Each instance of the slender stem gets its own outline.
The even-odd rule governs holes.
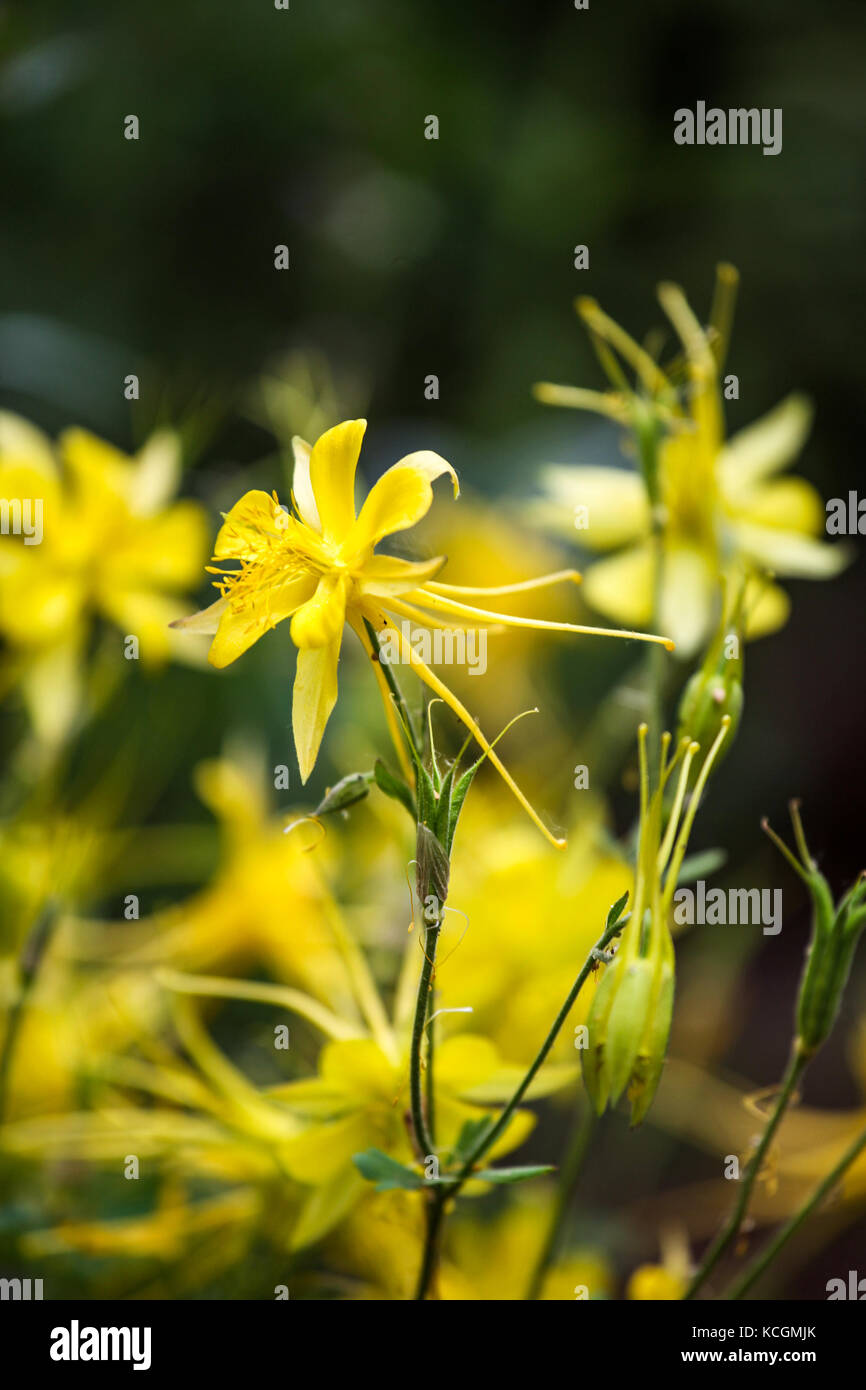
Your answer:
[[[740,1278],[731,1287],[726,1296],[729,1300],[741,1299],[765,1271],[789,1240],[821,1204],[827,1196],[839,1182],[846,1171],[866,1148],[866,1129],[853,1142],[833,1169],[816,1187],[800,1209],[793,1215]]]
[[[438,1267],[446,1202],[447,1198],[444,1189],[438,1188],[428,1195],[426,1215],[426,1235],[422,1262],[414,1301],[424,1301],[428,1295]]]
[[[758,1146],[745,1172],[735,1206],[727,1222],[708,1249],[684,1296],[685,1300],[691,1300],[704,1283],[738,1233],[746,1214],[754,1185],[775,1134],[810,1058],[794,1043],[776,1103]]]
[[[419,982],[410,1044],[410,1106],[415,1138],[422,1157],[433,1154],[433,1142],[424,1105],[422,1091],[422,1056],[425,1028],[429,1013],[436,952],[442,922],[438,921],[426,924],[423,945],[424,957]],[[428,1077],[428,1092],[433,1089],[432,1077]],[[432,1054],[427,1060],[432,1065]]]
[[[606,928],[588,956],[536,1057],[497,1120],[481,1136],[465,1161],[454,1182],[437,1188],[430,1198],[427,1233],[416,1298],[421,1301],[426,1297],[436,1266],[435,1248],[441,1237],[441,1229],[446,1203],[453,1200],[466,1182],[471,1179],[475,1167],[508,1126],[512,1116],[553,1046],[564,1023],[589,975],[598,963],[598,956],[623,929],[627,919],[622,918]]]
[[[516,1109],[547,1057],[586,980],[598,963],[596,952],[604,951],[611,941],[623,930],[625,920],[621,919],[606,930],[589,954],[537,1055],[509,1101],[492,1127],[482,1135],[466,1160],[458,1176],[455,1186],[450,1189],[449,1196],[455,1196],[460,1187],[472,1176],[473,1169],[506,1129]]]
[[[435,1022],[434,1018],[436,993],[435,984],[431,984],[428,1000],[428,1011],[425,1031],[427,1039],[425,1078],[425,1098],[427,1126],[431,1144],[431,1152],[436,1143],[435,1106],[434,1068],[435,1054]]]
[[[19,963],[19,994],[10,1009],[0,1055],[0,1124],[5,1119],[13,1059],[17,1040],[27,1003],[39,971],[40,966],[58,918],[57,904],[51,899],[39,913],[24,943]]]
[[[591,1105],[586,1099],[575,1120],[566,1153],[560,1168],[557,1192],[545,1238],[531,1275],[526,1295],[527,1301],[534,1301],[540,1298],[547,1272],[556,1255],[562,1228],[585,1157],[595,1128],[596,1118]]]

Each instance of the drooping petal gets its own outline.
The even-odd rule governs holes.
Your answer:
[[[312,447],[299,436],[293,436],[292,443],[294,462],[292,492],[298,514],[304,523],[319,534],[323,530],[310,477],[310,463]]]
[[[801,578],[829,578],[838,574],[847,566],[851,557],[849,549],[842,545],[829,545],[800,533],[738,521],[734,527],[740,550],[758,565],[782,576]]]
[[[765,478],[781,470],[795,458],[803,446],[811,424],[812,408],[803,396],[791,395],[758,421],[735,434],[720,451],[716,462],[723,489],[730,499],[735,500]]]
[[[649,533],[651,520],[645,485],[638,473],[621,469],[585,466],[575,467],[552,465],[542,471],[542,485],[547,496],[533,507],[539,520],[578,543],[591,549],[608,550],[634,541]]]
[[[688,659],[700,648],[709,635],[713,624],[719,587],[717,577],[706,553],[697,547],[673,545],[665,549],[662,572],[658,622],[673,638],[680,659]]]
[[[307,781],[314,767],[325,728],[337,698],[337,670],[341,641],[341,634],[325,646],[298,650],[296,678],[294,683],[292,717],[296,751],[303,784]]]
[[[789,597],[781,587],[759,577],[753,577],[749,582],[744,601],[745,623],[745,635],[749,641],[775,632],[785,625],[789,616],[791,605]]]
[[[297,610],[292,620],[291,635],[296,646],[301,649],[310,649],[324,647],[338,637],[345,621],[346,603],[346,577],[334,571],[326,571],[319,579],[314,595]]]
[[[359,584],[360,591],[364,594],[383,598],[402,594],[425,583],[439,573],[446,562],[445,556],[431,558],[430,560],[413,562],[397,557],[374,555],[364,564]]]
[[[584,573],[583,593],[588,603],[600,612],[619,622],[636,626],[646,626],[651,620],[654,565],[650,544],[641,544],[595,562]]]
[[[339,542],[346,536],[355,521],[354,494],[355,473],[367,421],[360,419],[342,423],[325,432],[314,445],[310,457],[309,471],[311,486],[322,531],[326,539]]]
[[[787,477],[759,485],[750,496],[747,506],[743,507],[740,516],[744,521],[781,530],[798,532],[816,537],[825,532],[825,507],[817,490],[809,483],[800,477]]]
[[[223,613],[208,658],[210,664],[220,669],[237,659],[267,631],[279,622],[290,616],[312,596],[316,578],[308,573],[288,580],[284,584],[263,589],[248,596],[242,606],[233,606],[230,601]]]
[[[434,452],[420,451],[405,457],[386,471],[369,492],[346,544],[347,552],[359,552],[372,547],[384,536],[414,526],[428,511],[433,499],[432,482],[446,472],[452,479],[455,497],[459,496],[459,485],[456,473],[450,464]]]

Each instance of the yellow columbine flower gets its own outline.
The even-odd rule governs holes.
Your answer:
[[[603,393],[543,383],[534,389],[541,402],[594,410],[621,424],[633,424],[635,403],[647,404],[668,431],[661,444],[658,477],[662,547],[658,611],[653,613],[656,555],[652,539],[654,516],[641,474],[607,467],[550,466],[543,474],[547,496],[538,509],[539,519],[595,550],[619,552],[592,565],[585,579],[587,601],[608,617],[637,626],[656,621],[675,638],[679,655],[686,657],[704,645],[717,618],[720,576],[736,568],[753,577],[747,606],[749,637],[773,631],[786,622],[790,604],[783,590],[762,578],[768,573],[801,578],[831,578],[848,563],[845,549],[820,543],[826,516],[817,491],[803,479],[775,477],[799,454],[809,430],[812,410],[803,398],[794,394],[757,422],[725,441],[722,406],[722,372],[738,275],[732,266],[720,265],[709,328],[699,322],[678,285],[661,284],[658,297],[682,344],[684,356],[676,371],[687,379],[678,395],[673,373],[668,374],[590,299],[576,302],[616,388]],[[636,372],[639,394],[631,393],[613,351]]]
[[[453,466],[431,450],[412,453],[389,468],[370,490],[357,516],[354,503],[355,472],[367,421],[355,419],[328,430],[312,448],[296,438],[292,512],[263,491],[249,491],[226,515],[215,546],[218,600],[201,613],[173,624],[191,631],[215,633],[208,660],[217,668],[230,664],[279,621],[291,619],[291,637],[299,652],[293,696],[293,731],[302,781],[307,782],[315,764],[324,731],[337,697],[337,668],[344,625],[349,624],[372,659],[393,734],[400,738],[385,679],[364,623],[368,622],[378,634],[388,627],[403,660],[455,713],[479,743],[536,824],[556,846],[564,844],[550,835],[462,703],[421,659],[391,617],[432,628],[471,628],[486,624],[629,637],[662,643],[667,639],[637,632],[616,632],[494,612],[465,602],[465,598],[502,596],[577,578],[572,570],[491,589],[457,587],[431,582],[445,562],[444,557],[418,562],[374,553],[382,538],[413,527],[432,505],[432,482],[445,473],[451,477],[455,498],[460,490]]]
[[[0,632],[9,645],[11,659],[36,729],[48,741],[65,734],[76,711],[83,650],[94,614],[101,615],[127,635],[138,637],[142,662],[158,665],[183,645],[166,630],[186,588],[193,583],[206,553],[208,523],[202,506],[190,500],[172,502],[180,473],[180,453],[176,436],[160,431],[132,460],[85,430],[67,429],[56,447],[35,427],[16,415],[0,411],[0,497],[26,507],[30,532],[0,535]]]

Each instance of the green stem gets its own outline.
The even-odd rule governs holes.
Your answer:
[[[622,918],[607,928],[589,954],[537,1055],[496,1122],[480,1137],[454,1181],[437,1188],[429,1199],[427,1232],[420,1276],[416,1296],[417,1301],[426,1298],[436,1265],[435,1247],[439,1244],[446,1204],[455,1198],[466,1182],[471,1179],[475,1167],[505,1130],[519,1104],[548,1055],[587,978],[598,963],[598,956],[624,928],[626,919]],[[416,1023],[419,1012],[416,1006]]]
[[[567,1215],[571,1200],[596,1125],[596,1117],[587,1099],[583,1105],[575,1121],[566,1153],[560,1168],[557,1192],[544,1242],[532,1272],[526,1295],[527,1301],[534,1301],[540,1298],[547,1272],[556,1254],[563,1224]]]
[[[5,1119],[6,1113],[12,1064],[17,1040],[27,1003],[38,974],[40,966],[58,918],[57,904],[51,899],[41,910],[24,943],[19,963],[19,974],[20,984],[18,996],[10,1009],[0,1057],[0,1124]]]
[[[426,1052],[425,1085],[425,1098],[427,1127],[430,1139],[432,1152],[436,1142],[434,1068],[435,1057],[434,1020],[436,990],[433,982],[429,991],[427,1019],[425,1028],[427,1041]]]
[[[830,1173],[818,1185],[799,1210],[794,1214],[741,1277],[731,1287],[726,1297],[734,1301],[742,1298],[769,1266],[789,1240],[799,1229],[839,1182],[846,1171],[866,1148],[866,1129],[853,1142]]]
[[[551,1050],[565,1021],[590,973],[598,964],[597,953],[605,950],[611,941],[623,930],[625,920],[621,919],[605,930],[588,956],[535,1059],[496,1122],[477,1142],[458,1175],[457,1183],[449,1192],[449,1196],[455,1196],[460,1187],[471,1177],[473,1169],[506,1129],[516,1109]]]
[[[422,1072],[422,1057],[425,1029],[429,1014],[436,953],[441,924],[438,919],[435,923],[426,924],[423,944],[424,958],[420,976],[412,1029],[410,1051],[410,1107],[415,1138],[422,1158],[433,1153],[433,1142],[423,1101]],[[427,1090],[429,1095],[433,1088],[432,1074],[427,1077]],[[428,1058],[428,1071],[432,1070],[432,1053]]]
[[[749,1164],[743,1178],[737,1202],[727,1222],[708,1249],[684,1296],[685,1300],[691,1300],[704,1283],[738,1233],[746,1214],[754,1185],[774,1136],[806,1067],[810,1059],[795,1042],[774,1108],[756,1151]]]
[[[421,1267],[414,1301],[424,1301],[427,1297],[438,1267],[445,1211],[446,1197],[443,1189],[437,1187],[427,1198],[425,1243]]]

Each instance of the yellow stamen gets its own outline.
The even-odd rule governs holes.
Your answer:
[[[575,301],[575,307],[590,329],[611,344],[634,370],[649,392],[654,395],[669,390],[669,384],[664,373],[644,349],[640,347],[630,335],[603,312],[595,300],[587,297],[581,297]]]
[[[435,610],[449,612],[494,624],[500,623],[508,627],[526,628],[534,630],[557,631],[631,639],[659,644],[672,651],[675,647],[672,640],[661,636],[620,629],[607,629],[497,613],[479,609],[446,598],[432,592],[426,587],[411,592],[407,597]]]
[[[553,585],[560,582],[569,581],[578,584],[582,582],[582,575],[577,571],[570,568],[516,583],[492,587],[456,586],[432,581],[425,585],[425,589],[444,596],[472,595],[476,596],[509,594],[534,590]]]

